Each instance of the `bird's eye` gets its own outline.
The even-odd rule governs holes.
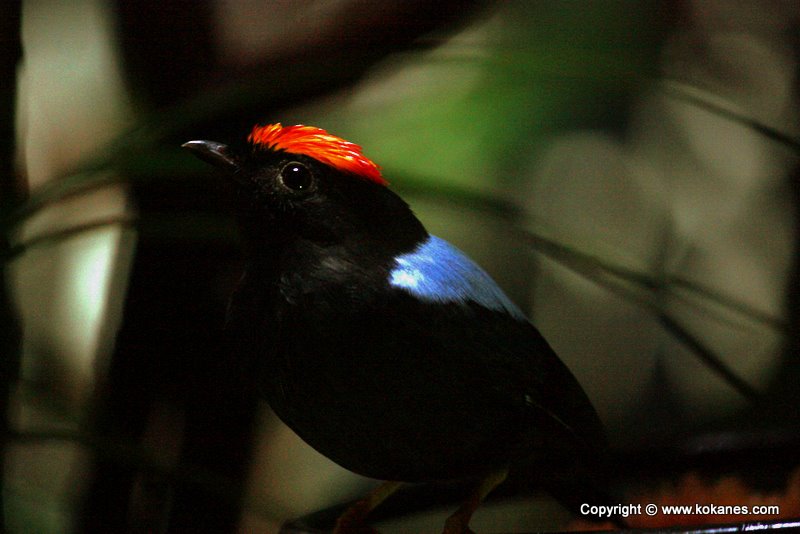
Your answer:
[[[294,191],[305,191],[312,185],[313,175],[310,169],[302,163],[296,162],[290,162],[282,168],[279,175],[281,183],[286,187]]]

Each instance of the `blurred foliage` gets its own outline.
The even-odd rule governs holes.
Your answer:
[[[396,82],[416,82],[416,92],[401,87],[394,99],[389,88],[378,106],[348,106],[325,113],[325,119],[349,138],[370,140],[370,153],[384,166],[390,179],[398,174],[404,180],[395,180],[402,188],[408,180],[434,188],[450,185],[491,196],[494,186],[520,186],[524,177],[521,171],[556,132],[583,127],[624,125],[632,96],[643,88],[657,71],[659,47],[666,24],[656,2],[584,2],[578,10],[571,2],[510,2],[492,16],[477,31],[462,33],[433,52],[396,57],[390,66],[413,65],[412,78],[401,78]],[[377,72],[391,79],[391,69]]]
[[[56,202],[117,182],[132,183],[146,207],[139,215],[104,219],[40,234],[0,251],[4,265],[35,247],[45,247],[110,224],[134,225],[146,239],[174,244],[235,243],[235,234],[225,211],[186,201],[186,190],[212,195],[215,187],[197,179],[207,173],[205,166],[180,152],[179,144],[189,138],[206,137],[228,141],[259,121],[312,122],[363,145],[400,193],[456,206],[466,212],[499,218],[516,239],[660,318],[665,329],[752,401],[759,394],[729,371],[714,352],[689,333],[685,327],[662,313],[660,299],[665,290],[685,290],[701,297],[712,316],[717,308],[747,317],[781,333],[787,329],[785,321],[696,282],[678,277],[660,278],[604,258],[602,243],[579,246],[561,243],[540,226],[520,224],[530,215],[517,197],[529,176],[522,172],[556,134],[575,129],[602,129],[623,138],[631,107],[639,93],[654,88],[664,38],[673,23],[664,2],[627,0],[604,2],[509,2],[487,7],[470,1],[462,16],[458,2],[449,3],[436,34],[437,20],[420,24],[416,34],[382,40],[377,31],[354,50],[346,47],[326,54],[314,49],[283,57],[269,57],[249,71],[226,70],[209,59],[209,36],[203,33],[199,48],[181,44],[172,58],[161,48],[202,28],[211,32],[206,8],[194,14],[201,18],[196,29],[189,18],[180,21],[182,29],[164,41],[135,33],[153,17],[121,3],[118,13],[130,83],[138,97],[139,121],[92,157],[31,193],[30,197],[0,218],[1,236],[10,237],[30,218]],[[142,450],[103,436],[72,434],[18,434],[16,440],[66,440],[81,443],[116,463],[124,463],[176,482],[216,488],[216,495],[238,496],[239,488],[229,488],[211,472],[159,464]],[[747,118],[716,108],[716,112],[797,149],[797,141]],[[152,30],[170,33],[176,13],[161,18]],[[707,100],[672,88],[672,95],[708,107]],[[187,204],[171,211],[166,204],[183,196]],[[280,517],[285,511],[266,507],[265,517]],[[170,70],[169,62],[188,58],[179,70]],[[164,205],[146,204],[164,192]]]

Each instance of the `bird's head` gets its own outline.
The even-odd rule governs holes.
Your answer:
[[[320,244],[334,244],[346,241],[389,242],[407,249],[428,234],[401,199],[389,190],[378,166],[364,155],[360,146],[333,135],[317,127],[298,125],[285,127],[277,123],[253,128],[244,142],[234,146],[206,140],[189,141],[183,145],[201,159],[227,171],[238,185],[239,209],[246,231],[259,240],[278,242],[300,238]]]

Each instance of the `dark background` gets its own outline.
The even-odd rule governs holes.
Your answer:
[[[606,424],[627,484],[648,486],[651,476],[673,478],[699,464],[742,477],[759,492],[780,492],[796,463],[797,379],[796,231],[798,6],[792,1],[403,2],[329,1],[108,2],[41,0],[3,3],[0,188],[4,285],[0,300],[4,381],[10,428],[5,434],[4,510],[9,531],[121,530],[133,526],[144,531],[276,531],[280,521],[357,496],[368,484],[312,451],[239,387],[219,338],[226,300],[239,272],[240,252],[224,189],[209,170],[178,149],[188,139],[234,140],[258,122],[311,123],[360,144],[430,229],[474,256],[529,315],[587,390]],[[485,516],[485,524],[521,529],[563,525],[563,514],[542,503]]]

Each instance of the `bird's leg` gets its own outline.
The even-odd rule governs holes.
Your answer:
[[[403,483],[396,481],[387,481],[382,484],[373,490],[365,497],[357,501],[344,511],[338,518],[332,534],[343,534],[357,532],[366,532],[370,531],[364,524],[370,512],[380,505],[384,501],[401,487]]]
[[[469,523],[473,514],[488,495],[493,490],[505,480],[508,474],[508,467],[491,473],[483,479],[479,485],[474,491],[462,504],[457,511],[450,516],[445,523],[443,534],[463,534],[472,532],[469,528]]]

